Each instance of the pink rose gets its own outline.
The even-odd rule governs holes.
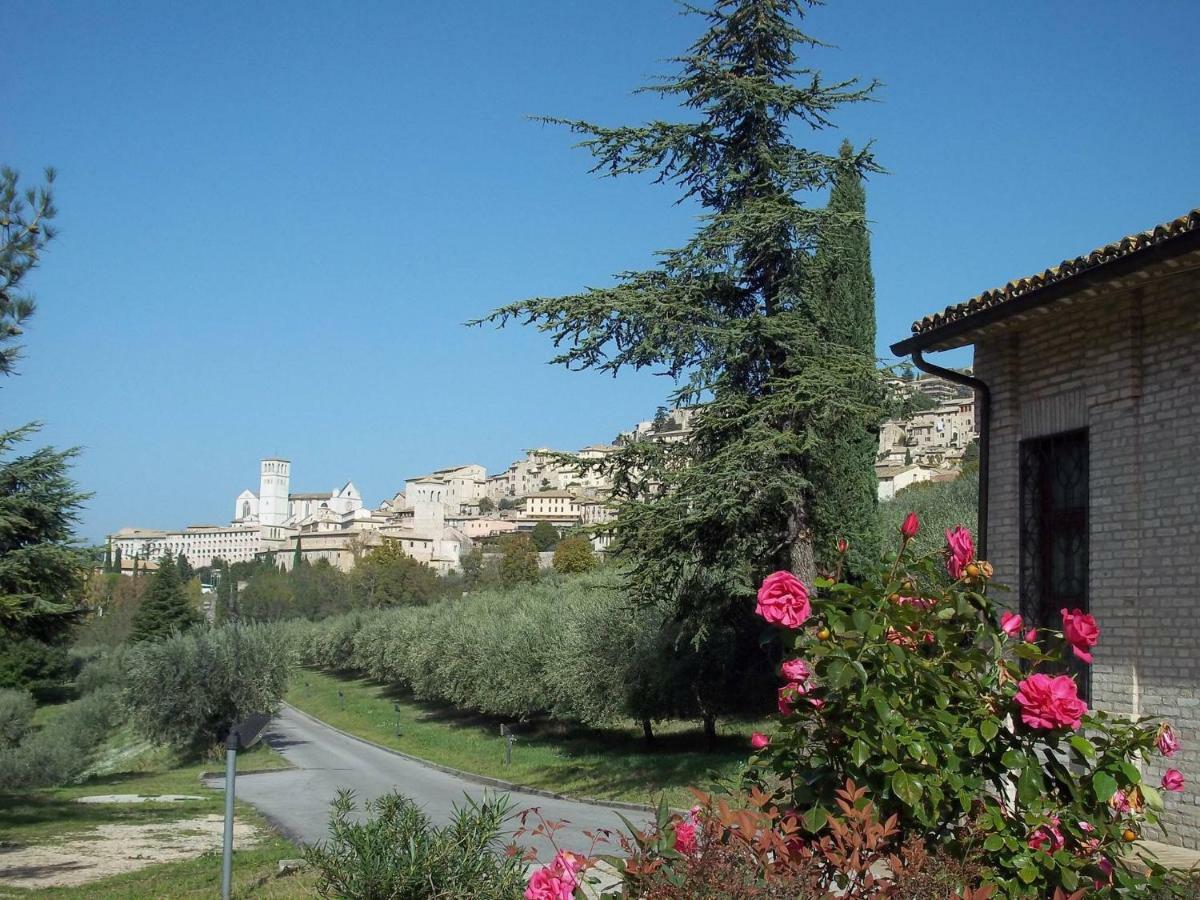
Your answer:
[[[958,525],[952,530],[947,529],[946,534],[948,551],[947,570],[949,575],[956,580],[961,579],[964,575],[966,566],[974,560],[974,544],[970,533],[965,527]]]
[[[1068,727],[1074,730],[1080,728],[1082,716],[1087,713],[1086,704],[1078,698],[1077,687],[1073,679],[1066,675],[1052,677],[1037,672],[1020,682],[1014,699],[1021,708],[1021,719],[1027,725],[1034,728],[1050,729]]]
[[[808,664],[802,659],[797,658],[786,661],[781,668],[781,673],[784,678],[791,682],[806,682],[812,675],[812,671]]]
[[[1070,611],[1062,609],[1064,639],[1071,645],[1075,656],[1086,663],[1091,663],[1093,658],[1088,649],[1096,645],[1100,634],[1095,618],[1076,609]]]
[[[763,582],[757,593],[756,613],[770,623],[793,629],[799,628],[811,615],[808,590],[791,572],[779,571],[768,576]]]
[[[754,731],[751,736],[750,741],[751,747],[756,750],[764,749],[770,745],[770,738],[762,732]]]
[[[917,515],[913,512],[909,512],[901,525],[900,530],[903,538],[907,541],[915,537],[919,530],[920,524]]]
[[[1014,638],[1021,630],[1023,626],[1023,619],[1021,615],[1010,612],[1006,612],[1001,615],[1000,622],[1001,630],[1010,638]]]
[[[1117,790],[1109,801],[1109,806],[1115,811],[1119,813],[1129,813],[1131,809],[1127,794],[1122,790]]]
[[[1173,729],[1169,724],[1164,723],[1160,726],[1156,741],[1156,746],[1162,755],[1169,758],[1181,749],[1181,743]]]
[[[1097,862],[1097,866],[1105,876],[1105,880],[1097,879],[1093,879],[1094,888],[1098,891],[1113,883],[1114,871],[1114,867],[1111,861],[1105,856],[1101,856]]]
[[[1161,780],[1161,786],[1163,790],[1171,792],[1182,792],[1185,787],[1184,777],[1179,770],[1171,768],[1166,771]]]
[[[1037,639],[1037,632],[1036,628],[1031,628],[1024,634],[1024,640],[1029,643],[1035,643]]]
[[[683,820],[676,823],[675,830],[674,849],[678,852],[685,854],[690,854],[695,852],[697,848],[696,831],[696,826],[693,821]]]
[[[1036,829],[1029,838],[1028,845],[1033,850],[1045,849],[1049,853],[1053,853],[1062,848],[1066,842],[1059,828],[1060,820],[1056,817],[1052,817],[1051,822]]]
[[[779,713],[783,716],[787,716],[792,714],[794,710],[794,705],[800,697],[806,693],[806,689],[803,684],[796,682],[791,682],[781,687],[778,691],[778,700],[777,705]]]
[[[538,870],[530,879],[524,893],[525,900],[571,900],[580,881],[578,874],[580,867],[575,857],[566,851],[559,851],[550,864]]]
[[[810,697],[808,701],[814,709],[819,710],[826,704],[821,698]]]

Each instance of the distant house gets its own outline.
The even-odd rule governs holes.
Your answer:
[[[1132,235],[1031,277],[1012,282],[916,322],[911,337],[892,346],[896,355],[912,355],[918,369],[947,377],[946,371],[925,361],[922,353],[974,345],[974,378],[957,378],[977,389],[980,399],[981,535],[998,580],[1014,587],[1013,603],[1034,623],[1060,629],[1062,607],[1083,608],[1096,616],[1103,633],[1092,666],[1078,675],[1091,704],[1115,714],[1169,718],[1182,733],[1185,749],[1170,762],[1188,778],[1189,794],[1168,799],[1164,820],[1174,842],[1200,849],[1200,672],[1200,282],[1200,209],[1146,232]],[[1167,762],[1156,758],[1148,764],[1145,778],[1156,784]]]
[[[894,499],[896,493],[916,483],[935,480],[940,474],[944,474],[944,470],[920,465],[904,465],[896,466],[876,465],[875,470],[876,474],[878,499],[882,501]]]

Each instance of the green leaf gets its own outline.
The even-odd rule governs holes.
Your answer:
[[[1002,835],[996,834],[991,834],[984,842],[983,846],[985,851],[990,852],[996,852],[1004,847],[1004,839]]]
[[[1063,887],[1070,891],[1075,890],[1079,885],[1078,873],[1073,869],[1067,866],[1060,866],[1060,879]]]
[[[861,740],[856,740],[851,749],[851,756],[856,766],[861,766],[871,757],[871,752],[868,746]]]
[[[1037,767],[1028,766],[1021,770],[1017,785],[1018,797],[1022,803],[1031,804],[1044,793],[1044,784],[1041,771]]]
[[[829,812],[820,806],[815,806],[803,814],[802,819],[805,828],[811,833],[816,833],[824,827],[829,818]]]
[[[1092,785],[1098,800],[1102,803],[1106,803],[1116,793],[1118,786],[1114,778],[1105,772],[1099,771],[1092,776]]]
[[[984,739],[989,742],[995,739],[999,732],[999,726],[994,720],[986,719],[980,725],[980,731]]]
[[[1036,869],[1031,865],[1027,865],[1018,870],[1018,877],[1026,884],[1031,884],[1037,879],[1038,875]]]
[[[1118,766],[1130,784],[1137,785],[1141,783],[1141,774],[1135,766],[1127,762],[1121,761]]]
[[[1001,756],[1001,762],[1008,770],[1017,770],[1024,769],[1028,763],[1028,760],[1024,753],[1016,750],[1008,750]]]
[[[1074,735],[1069,738],[1070,745],[1085,759],[1093,759],[1096,755],[1096,749],[1094,744],[1089,740],[1081,735]]]
[[[893,774],[891,781],[892,790],[896,797],[909,806],[914,807],[922,795],[922,786],[920,780],[902,769]]]
[[[1163,800],[1159,791],[1155,788],[1143,783],[1139,786],[1139,790],[1150,808],[1158,810],[1163,809]]]

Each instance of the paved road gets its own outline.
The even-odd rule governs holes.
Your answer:
[[[296,768],[289,770],[239,776],[236,781],[237,798],[250,802],[291,837],[307,844],[326,839],[329,807],[340,787],[353,789],[360,801],[396,790],[415,800],[438,825],[450,820],[454,803],[462,804],[465,794],[477,799],[495,790],[407,759],[342,734],[288,706],[270,724],[264,739]],[[615,811],[597,805],[559,800],[523,793],[510,794],[517,810],[538,806],[548,818],[570,822],[556,836],[556,843],[562,848],[586,853],[591,842],[581,832],[603,828],[618,831],[623,827]],[[621,812],[641,828],[649,818],[648,813]],[[552,854],[547,843],[537,846],[540,860],[547,861]],[[212,786],[223,786],[223,777],[209,781]],[[615,846],[600,852],[615,852]]]

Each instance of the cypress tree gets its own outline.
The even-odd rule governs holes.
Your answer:
[[[848,141],[842,143],[839,165],[835,171],[825,218],[820,228],[814,262],[813,315],[827,344],[867,359],[874,359],[876,332],[874,284],[871,265],[865,191],[852,147]],[[877,484],[874,470],[880,418],[851,414],[830,417],[823,430],[814,466],[822,489],[813,495],[812,516],[817,562],[830,571],[836,567],[838,539],[849,541],[848,574],[861,575],[874,566],[878,559]],[[849,380],[842,386],[846,393],[857,396],[863,409],[883,408],[879,379],[864,372],[862,377]]]
[[[681,72],[643,90],[679,100],[687,113],[683,121],[612,127],[576,120],[547,119],[580,134],[596,161],[592,171],[612,176],[648,172],[704,211],[697,231],[683,246],[659,252],[656,268],[619,274],[616,284],[566,296],[525,300],[498,309],[481,321],[531,323],[551,336],[558,351],[553,361],[571,368],[607,372],[648,369],[675,379],[673,407],[702,403],[690,441],[670,444],[634,440],[598,464],[609,470],[617,487],[618,520],[612,549],[626,559],[629,591],[637,602],[673,604],[679,642],[699,654],[694,689],[711,736],[716,712],[744,707],[749,679],[760,688],[771,672],[758,648],[759,624],[751,616],[755,586],[771,570],[788,569],[810,583],[816,572],[812,504],[820,485],[819,446],[831,423],[857,416],[873,422],[879,412],[843,385],[877,378],[873,358],[824,340],[813,294],[813,249],[829,211],[804,205],[805,195],[827,188],[841,169],[877,170],[868,151],[847,159],[800,147],[790,137],[799,128],[825,129],[838,106],[867,99],[873,87],[853,80],[826,85],[817,71],[801,64],[799,55],[822,45],[798,27],[809,4],[800,0],[721,0],[703,14],[709,27],[677,62]]]
[[[160,561],[158,570],[153,574],[132,623],[130,642],[162,639],[177,631],[185,630],[198,622],[198,616],[190,605],[175,562],[169,555],[165,555]]]
[[[107,574],[113,572],[113,561],[112,546],[110,542],[106,546],[103,563],[103,572]]]
[[[190,581],[194,577],[195,573],[186,555],[182,551],[176,556],[176,565],[180,581],[184,584]]]
[[[113,557],[113,571],[120,575],[122,567],[123,558],[122,549],[118,546],[115,550]]]

